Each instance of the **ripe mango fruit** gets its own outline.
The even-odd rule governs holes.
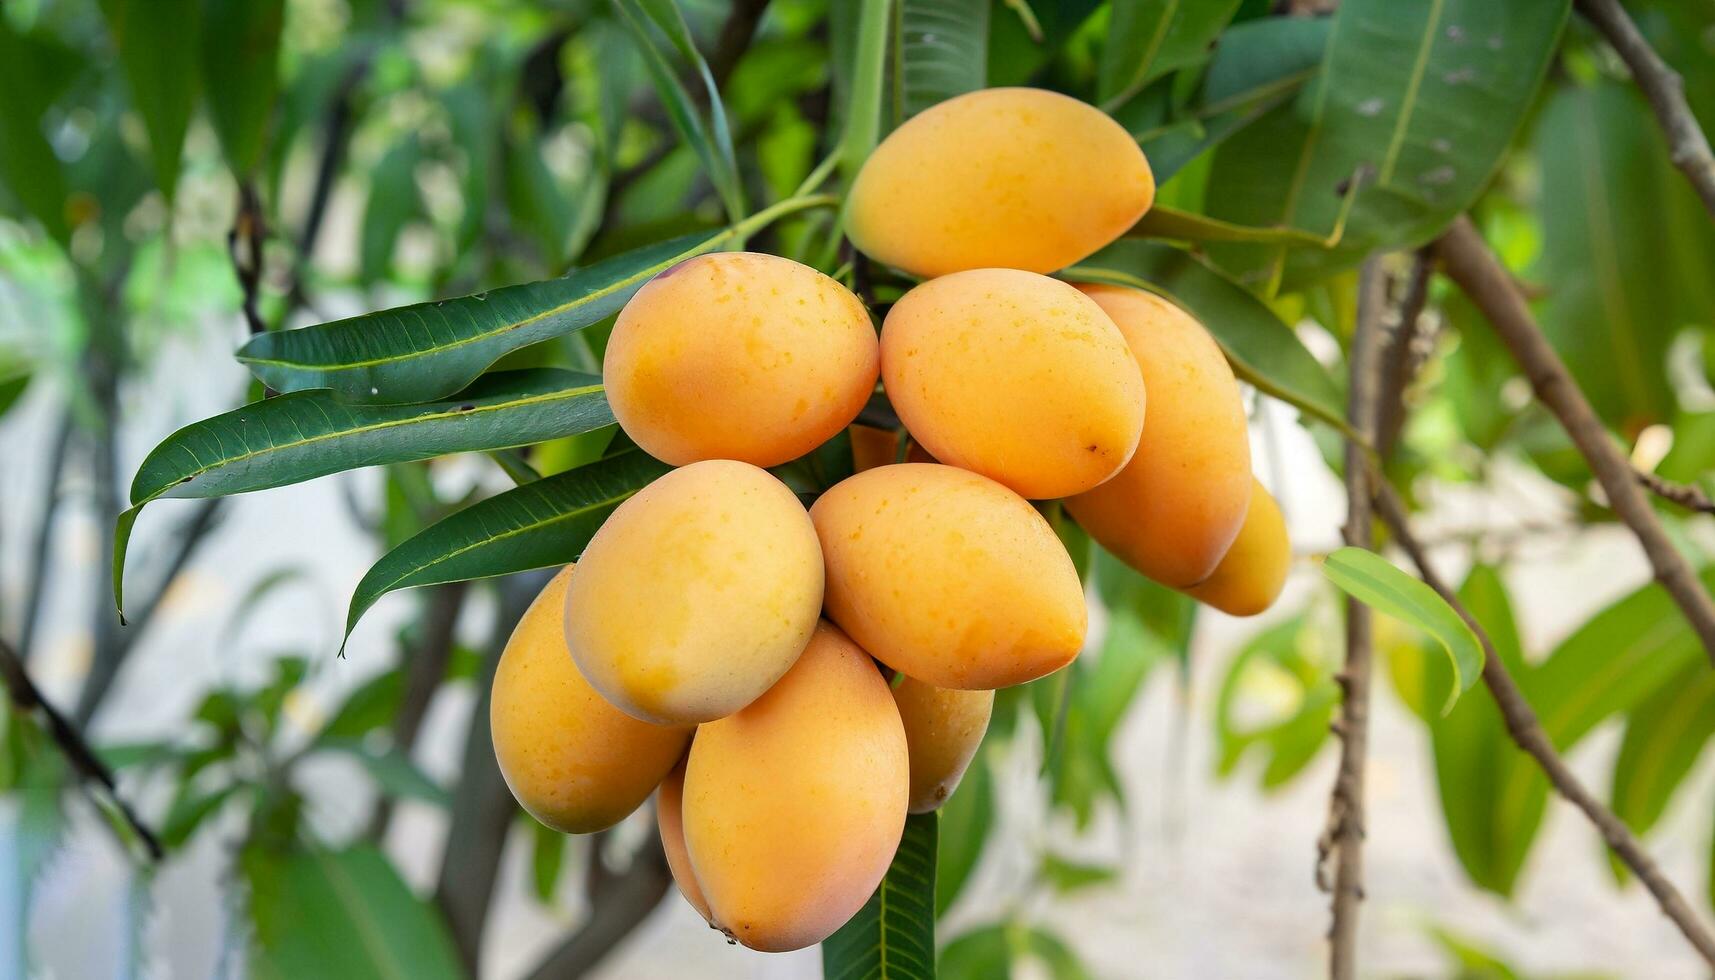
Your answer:
[[[999,267],[1049,273],[1079,261],[1112,242],[1140,218],[1154,201],[1155,183],[1147,159],[1129,133],[1100,110],[1063,94],[1028,88],[994,88],[958,96],[923,111],[893,131],[869,157],[852,186],[846,210],[846,232],[856,247],[876,260],[925,278],[976,268]]]
[[[1207,579],[1239,533],[1252,495],[1251,463],[1245,411],[1239,386],[1219,346],[1199,322],[1175,305],[1143,290],[1104,285],[1080,285],[1081,289],[1106,311],[1126,339],[1150,393],[1150,409],[1136,453],[1126,467],[1106,483],[1064,501],[1067,510],[1092,537],[1127,564],[1164,585],[1182,589]]]
[[[670,871],[680,892],[706,922],[712,918],[707,902],[695,877],[685,842],[683,823],[683,794],[686,766],[682,760],[662,782],[657,792],[656,814],[659,835]]]
[[[741,461],[714,460],[688,464],[661,477],[618,506],[587,546],[565,596],[565,637],[573,657],[591,685],[622,710],[644,721],[693,725],[732,714],[762,694],[791,667],[815,628],[823,598],[823,562],[814,528],[794,493],[768,472]]]
[[[896,679],[891,689],[905,728],[910,764],[910,813],[923,813],[937,809],[953,792],[975,755],[988,728],[994,701],[994,691],[938,688],[906,676]]]
[[[758,253],[732,252],[697,256],[663,271],[638,290],[619,315],[605,353],[603,376],[609,402],[623,430],[646,452],[675,466],[706,459],[733,459],[768,468],[802,456],[835,435],[856,416],[875,387],[879,361],[874,327],[860,300],[834,279],[790,259]]]
[[[912,288],[888,312],[881,339],[883,385],[898,416],[914,438],[938,461],[980,473],[1031,499],[1059,498],[1087,491],[1114,476],[1132,457],[1145,427],[1145,382],[1120,330],[1097,303],[1070,285],[1034,273],[1008,269],[981,269],[947,275]]]
[[[960,689],[992,689],[1030,681],[1065,666],[1079,653],[1087,624],[1087,612],[1076,569],[1050,525],[1026,500],[984,476],[942,464],[905,463],[874,468],[845,479],[822,495],[811,509],[826,564],[825,608],[829,617],[886,666],[931,685]]]
[[[1271,607],[1283,588],[1291,560],[1291,546],[1282,512],[1272,495],[1253,476],[1251,500],[1239,534],[1212,574],[1200,584],[1186,588],[1185,592],[1200,601],[1235,616],[1253,616]]]
[[[685,842],[697,888],[706,899],[711,923],[745,946],[764,951],[787,951],[812,945],[832,934],[865,904],[888,869],[901,837],[907,810],[909,764],[905,732],[887,684],[869,656],[834,626],[822,623],[794,667],[763,696],[737,714],[700,726],[690,753],[683,788],[682,819]]]
[[[660,726],[635,719],[609,704],[582,676],[567,649],[561,625],[561,611],[573,568],[568,565],[547,584],[519,621],[501,654],[491,687],[490,722],[497,763],[506,782],[521,806],[544,825],[564,833],[589,833],[613,826],[636,809],[684,753],[693,730],[685,726]]]

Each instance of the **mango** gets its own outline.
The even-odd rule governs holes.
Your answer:
[[[885,681],[869,656],[835,627],[822,623],[794,667],[762,697],[734,715],[700,726],[691,750],[683,788],[683,832],[697,886],[707,902],[711,923],[745,946],[764,951],[788,951],[818,943],[834,932],[865,904],[888,869],[902,834],[909,790],[907,745],[903,724]]]
[[[1064,502],[1068,511],[1094,539],[1134,569],[1167,586],[1184,589],[1209,577],[1238,534],[1251,498],[1251,464],[1245,410],[1238,384],[1219,346],[1200,323],[1174,304],[1141,290],[1104,285],[1084,285],[1079,287],[1106,311],[1127,341],[1150,393],[1150,409],[1136,453],[1114,479]]]
[[[975,755],[988,728],[994,701],[994,691],[940,689],[907,676],[898,678],[891,689],[905,729],[910,765],[910,813],[923,813],[937,809],[954,791]]]
[[[883,385],[900,420],[934,459],[988,476],[1030,499],[1057,498],[1084,492],[1111,478],[1132,458],[1145,426],[1145,382],[1122,334],[1099,305],[1070,285],[1027,271],[984,269],[951,274],[919,285],[902,297],[888,312],[881,339]]]
[[[1183,591],[1202,602],[1235,616],[1251,616],[1266,611],[1278,597],[1285,583],[1291,560],[1291,546],[1282,512],[1272,495],[1253,477],[1251,498],[1244,522],[1237,537],[1212,574],[1201,583]]]
[[[876,385],[879,361],[875,329],[861,301],[836,281],[807,266],[773,255],[736,252],[701,255],[664,270],[638,291],[620,313],[606,349],[603,372],[608,400],[623,430],[647,453],[675,465],[710,459],[733,459],[768,468],[803,455],[834,436],[858,414]]]
[[[662,782],[657,792],[656,814],[659,836],[671,874],[681,893],[705,921],[711,920],[711,912],[693,871],[685,841],[683,825],[683,794],[686,766],[682,760]]]
[[[790,668],[815,628],[823,598],[823,562],[813,525],[793,492],[767,472],[744,462],[717,460],[690,464],[659,478],[619,506],[590,541],[565,597],[565,643],[590,684],[617,707],[643,721],[692,725],[730,715],[761,695]]]
[[[493,680],[489,712],[494,750],[502,776],[521,806],[544,825],[564,833],[589,833],[613,826],[636,809],[683,754],[693,730],[683,726],[660,726],[637,720],[613,707],[584,679],[567,650],[559,617],[573,569],[569,565],[548,583],[519,621],[502,652]]]
[[[811,510],[826,564],[826,614],[861,646],[892,669],[939,688],[992,689],[1030,681],[1065,666],[1078,654],[1086,631],[1087,612],[1076,569],[1050,525],[1027,501],[987,477],[946,465],[907,462],[868,470],[838,483],[821,496]]]
[[[1095,107],[1061,94],[1026,88],[995,88],[964,94],[927,109],[894,130],[869,157],[852,186],[846,212],[846,231],[856,247],[876,260],[925,278],[976,268],[1001,267],[1048,273],[1072,264],[1112,242],[1142,217],[1154,200],[1155,184],[1147,159],[1127,131]]]

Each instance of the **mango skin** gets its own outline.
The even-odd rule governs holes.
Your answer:
[[[1212,574],[1202,582],[1183,591],[1202,602],[1235,616],[1252,616],[1267,610],[1281,594],[1291,562],[1291,545],[1283,515],[1273,496],[1253,477],[1252,495],[1245,520],[1237,537]]]
[[[1049,273],[1079,261],[1115,240],[1145,214],[1154,200],[1155,184],[1147,159],[1127,131],[1096,108],[1061,94],[1026,88],[994,88],[958,96],[923,111],[890,134],[870,156],[852,186],[846,214],[846,232],[857,248],[877,260],[925,278],[976,268],[999,267]]]
[[[825,606],[828,617],[879,660],[895,670],[934,686],[967,690],[999,688],[1032,680],[1067,665],[1082,648],[1088,614],[1075,567],[1051,527],[1026,500],[979,474],[940,464],[906,463],[874,468],[841,481],[821,496],[811,510],[826,562]]]
[[[711,912],[693,871],[685,841],[683,825],[683,794],[686,766],[683,760],[665,777],[657,791],[656,813],[659,836],[671,874],[680,892],[705,921],[711,921]]]
[[[868,655],[835,627],[822,623],[794,668],[761,698],[735,715],[700,727],[690,753],[683,791],[683,831],[696,882],[707,901],[713,925],[750,948],[772,952],[804,948],[830,936],[865,904],[888,869],[901,837],[907,810],[909,759],[904,729],[885,680]]]
[[[953,792],[974,757],[987,730],[994,702],[994,691],[941,689],[906,676],[893,683],[893,695],[905,728],[910,760],[910,813],[925,813],[939,808]]]
[[[878,374],[878,351],[874,328],[860,300],[834,279],[789,259],[757,253],[734,252],[703,255],[668,268],[638,290],[619,315],[606,350],[603,372],[609,402],[623,430],[646,452],[675,466],[706,459],[735,459],[768,468],[803,455],[834,436],[857,415],[874,388]]]
[[[494,676],[489,710],[494,750],[503,778],[522,807],[544,825],[565,833],[590,833],[612,826],[637,809],[683,753],[693,731],[685,726],[659,726],[635,719],[610,705],[581,675],[566,648],[559,615],[573,570],[569,565],[550,581],[517,624],[501,655]]]
[[[1112,478],[1133,456],[1145,426],[1145,382],[1121,332],[1098,304],[1070,285],[1034,273],[1005,269],[980,269],[953,274],[918,285],[898,301],[887,314],[881,340],[883,385],[900,420],[929,454],[941,462],[981,473],[1032,499],[1062,498],[1088,490]]]
[[[823,562],[813,525],[793,492],[770,474],[747,463],[719,460],[692,463],[661,477],[620,505],[588,544],[565,598],[566,645],[590,684],[617,707],[640,720],[692,725],[732,714],[762,694],[790,668],[815,628],[823,596]]]
[[[1150,393],[1150,410],[1136,454],[1120,473],[1102,485],[1065,501],[1066,509],[1093,538],[1127,564],[1164,585],[1183,589],[1209,577],[1238,534],[1251,499],[1251,463],[1245,411],[1239,386],[1218,344],[1196,320],[1173,304],[1141,290],[1103,285],[1080,285],[1080,289],[1102,306],[1127,340]]]

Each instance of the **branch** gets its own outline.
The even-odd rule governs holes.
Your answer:
[[[1419,321],[1426,304],[1433,271],[1433,256],[1427,248],[1414,253],[1411,271],[1383,359],[1376,423],[1376,443],[1378,455],[1385,461],[1397,445],[1406,419],[1405,394],[1423,359],[1425,345],[1419,342]]]
[[[1482,676],[1514,742],[1535,760],[1557,791],[1586,815],[1609,847],[1648,889],[1662,910],[1709,965],[1715,968],[1715,939],[1697,919],[1688,903],[1656,864],[1626,825],[1600,802],[1579,781],[1560,756],[1481,625],[1432,566],[1422,545],[1413,535],[1406,510],[1394,488],[1378,478],[1374,483],[1378,513],[1416,566],[1423,581],[1436,591],[1472,629],[1483,647],[1485,658]]]
[[[93,752],[75,727],[43,697],[30,678],[22,661],[10,645],[0,639],[0,680],[4,680],[12,702],[20,712],[40,714],[44,728],[84,783],[94,783],[102,789],[114,809],[143,846],[151,864],[162,860],[164,853],[158,838],[140,819],[118,792],[115,780],[110,770]]]
[[[32,541],[30,577],[27,581],[27,594],[22,614],[22,624],[17,647],[25,661],[32,656],[46,582],[51,573],[52,555],[50,550],[55,513],[60,502],[59,486],[69,452],[71,438],[75,428],[72,409],[68,403],[64,408],[55,434],[43,487],[43,503]]]
[[[1694,485],[1675,482],[1654,473],[1640,471],[1635,474],[1638,482],[1657,496],[1688,510],[1704,513],[1715,513],[1715,504],[1705,492]]]
[[[392,734],[395,747],[407,757],[412,752],[423,720],[435,693],[444,680],[455,644],[456,627],[470,587],[470,582],[455,582],[433,587],[429,592],[427,607],[418,639],[406,653],[404,687],[399,707],[394,717]],[[393,814],[392,798],[383,797],[376,808],[369,829],[370,838],[378,841],[385,836]]]
[[[1490,251],[1468,218],[1460,217],[1434,246],[1447,272],[1485,316],[1527,376],[1538,398],[1555,414],[1600,483],[1613,510],[1635,535],[1651,564],[1656,579],[1670,593],[1715,664],[1715,604],[1702,587],[1689,563],[1672,545],[1637,480],[1636,473],[1608,433],[1533,318],[1507,271]]]
[[[590,913],[588,920],[559,947],[547,956],[527,975],[529,980],[575,980],[588,974],[621,941],[635,930],[661,902],[671,886],[671,876],[657,836],[651,833],[646,836],[630,866],[622,875],[593,875],[589,889]],[[596,865],[601,860],[593,845],[590,861]]]
[[[1683,80],[1651,47],[1617,0],[1577,0],[1578,11],[1603,34],[1630,70],[1635,82],[1647,98],[1668,141],[1671,160],[1686,176],[1710,213],[1715,217],[1715,153],[1685,98]]]
[[[1342,743],[1339,769],[1331,796],[1328,825],[1318,842],[1317,885],[1326,892],[1331,886],[1330,975],[1336,980],[1350,980],[1355,974],[1355,953],[1359,903],[1363,900],[1362,849],[1365,831],[1364,780],[1367,754],[1372,651],[1371,615],[1367,606],[1349,598],[1346,603],[1346,661],[1338,679],[1343,691],[1340,716],[1334,727]],[[1376,429],[1380,349],[1384,343],[1382,320],[1386,305],[1387,282],[1379,256],[1365,261],[1360,276],[1358,317],[1349,355],[1350,390],[1347,414],[1354,432],[1370,439]],[[1357,440],[1347,440],[1344,463],[1348,513],[1343,535],[1348,545],[1368,548],[1371,537],[1370,495],[1366,450]],[[1335,879],[1330,887],[1326,870],[1332,859]]]
[[[258,310],[259,289],[263,263],[263,248],[266,230],[259,198],[253,184],[247,180],[240,183],[233,227],[227,237],[229,256],[243,293],[242,310],[248,330],[252,335],[265,332],[266,326]]]

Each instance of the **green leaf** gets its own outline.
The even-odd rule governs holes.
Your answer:
[[[1187,310],[1207,328],[1221,346],[1238,377],[1260,390],[1344,430],[1344,397],[1327,372],[1292,331],[1264,302],[1190,253],[1155,242],[1124,239],[1060,274],[1067,280],[1105,282],[1153,291]]]
[[[1640,835],[1648,831],[1662,815],[1672,794],[1685,779],[1715,732],[1715,675],[1704,662],[1688,666],[1633,709],[1628,716],[1625,733],[1613,772],[1611,798],[1613,811]]]
[[[433,457],[449,453],[504,448],[601,428],[615,422],[596,378],[558,369],[534,369],[488,375],[450,401],[416,405],[351,405],[323,392],[301,392],[264,400],[180,429],[152,450],[141,465],[131,487],[131,507],[119,518],[114,557],[115,597],[121,608],[123,564],[130,531],[141,508],[159,497],[215,497],[277,487],[354,468]]]
[[[908,815],[900,846],[879,888],[862,909],[822,944],[823,975],[826,980],[932,980],[935,976],[934,910],[938,814],[932,813]]]
[[[731,246],[786,213],[831,203],[827,197],[804,197],[781,202],[727,229],[679,237],[619,255],[555,280],[512,286],[456,299],[418,304],[295,330],[268,332],[253,338],[236,355],[260,380],[281,392],[330,387],[348,400],[370,403],[407,403],[439,399],[459,390],[505,353],[587,327],[615,314],[641,285],[657,274],[686,259]]]
[[[987,61],[991,3],[986,0],[895,0],[900,4],[897,20],[899,33],[895,67],[893,119],[897,124],[942,101],[985,87],[987,76]]]
[[[1097,90],[1098,102],[1110,112],[1142,90],[1153,79],[1200,61],[1238,9],[1240,0],[1113,0],[1110,21],[1099,64]]]
[[[119,53],[119,59],[128,81],[133,105],[142,117],[147,136],[157,184],[169,202],[173,199],[179,173],[184,140],[200,87],[200,73],[186,61],[185,53],[198,51],[204,0],[101,0],[101,6]]]
[[[336,852],[314,847],[288,853],[254,844],[242,852],[239,865],[250,892],[249,911],[254,927],[254,944],[248,966],[257,980],[284,980],[312,976],[382,978],[389,980],[456,980],[464,975],[444,923],[426,903],[414,896],[381,852],[367,844]]]
[[[1013,950],[1009,925],[990,925],[966,933],[953,940],[941,952],[937,963],[940,980],[987,980],[1010,977]]]
[[[1189,242],[1271,242],[1323,247],[1325,239],[1298,229],[1281,227],[1263,228],[1243,226],[1157,204],[1150,209],[1127,233],[1127,237],[1168,239]]]
[[[359,740],[372,732],[391,725],[403,696],[404,680],[401,669],[393,668],[379,673],[354,689],[332,716],[318,735],[318,739],[344,739]]]
[[[364,740],[331,738],[324,735],[315,742],[318,748],[349,754],[375,779],[386,797],[398,799],[412,799],[443,807],[449,802],[450,794],[421,770],[399,746],[389,745],[380,749],[373,748]]]
[[[1393,0],[1346,0],[1336,12],[1321,75],[1294,98],[1227,141],[1215,155],[1206,194],[1211,216],[1252,227],[1290,226],[1328,237],[1344,226],[1340,245],[1333,249],[1303,249],[1274,244],[1228,244],[1211,250],[1221,264],[1264,292],[1294,288],[1354,264],[1373,250],[1421,245],[1472,204],[1498,168],[1545,75],[1570,5],[1564,0],[1522,4],[1453,0],[1403,4]],[[1345,190],[1355,179],[1359,186],[1347,217]]]
[[[615,507],[671,468],[634,449],[580,468],[535,481],[476,503],[423,530],[381,558],[360,580],[351,599],[346,628],[347,637],[363,613],[383,594],[403,588],[474,579],[564,564],[574,560]]]
[[[229,166],[241,178],[249,176],[261,161],[264,137],[278,87],[278,65],[285,0],[205,0],[202,40],[202,62],[209,112]]]
[[[185,845],[204,822],[218,811],[243,786],[233,783],[229,783],[211,791],[197,792],[186,785],[175,798],[160,829],[160,841],[167,850],[175,850]]]
[[[935,913],[938,917],[951,907],[977,866],[994,823],[995,798],[992,773],[987,751],[980,750],[950,798],[939,809],[941,825],[937,850],[937,868],[935,894]]]
[[[6,94],[0,101],[0,183],[57,242],[67,245],[70,233],[66,212],[67,189],[64,170],[48,142],[43,115],[58,93],[58,79],[70,73],[58,66],[77,63],[77,55],[45,35],[18,33],[8,17],[0,16],[0,91]]]
[[[1352,597],[1378,611],[1412,625],[1436,638],[1449,656],[1453,672],[1453,682],[1441,713],[1447,714],[1464,691],[1470,688],[1480,677],[1484,658],[1483,649],[1471,628],[1446,601],[1428,585],[1402,571],[1375,553],[1360,548],[1344,547],[1329,555],[1322,569],[1331,582]]]
[[[532,829],[532,845],[531,858],[533,894],[541,905],[552,905],[563,865],[568,835],[552,829],[536,820],[529,820],[528,824]],[[599,860],[599,856],[592,855],[590,860]]]
[[[1118,878],[1118,869],[1111,866],[1077,862],[1050,853],[1043,856],[1041,870],[1044,879],[1059,892],[1066,893],[1113,882]]]
[[[366,284],[372,284],[386,278],[390,271],[397,241],[407,225],[422,213],[423,207],[415,175],[421,156],[420,144],[414,132],[403,137],[388,150],[369,172],[369,190],[360,231],[359,258],[360,278]]]
[[[850,71],[844,106],[844,126],[837,149],[842,174],[848,187],[880,140],[889,39],[893,18],[893,5],[901,0],[863,0],[854,14],[850,3],[837,3],[830,16],[856,20],[856,41],[849,54]],[[847,74],[835,70],[836,90]],[[835,47],[843,40],[844,33],[836,33]]]
[[[1324,658],[1315,655],[1318,651],[1308,648],[1321,634],[1306,627],[1306,616],[1302,613],[1250,637],[1230,664],[1218,695],[1215,715],[1218,751],[1217,773],[1223,777],[1233,774],[1244,755],[1255,745],[1266,751],[1267,759],[1261,779],[1264,789],[1275,789],[1285,784],[1312,760],[1326,741],[1339,694]],[[1266,720],[1256,720],[1255,712],[1244,710],[1251,699],[1270,705],[1289,703],[1291,708],[1273,711]]]

